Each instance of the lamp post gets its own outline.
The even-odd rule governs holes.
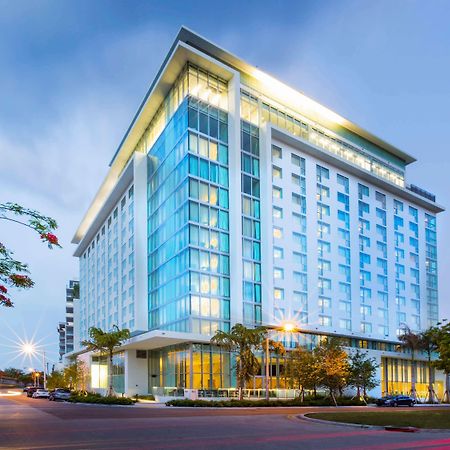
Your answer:
[[[265,342],[265,397],[268,402],[270,398],[269,392],[270,394],[270,374],[269,376],[270,368],[270,362],[269,364],[270,356],[270,345],[269,334],[267,334]],[[294,323],[286,322],[282,326],[278,327],[271,327],[273,326],[265,327],[269,330],[282,331],[288,333],[296,332],[297,328]]]
[[[33,343],[26,343],[22,345],[22,352],[31,356],[39,355],[41,353],[36,350],[36,349]],[[43,376],[44,389],[48,388],[47,387],[46,368],[46,357],[45,350],[43,350],[42,353]]]

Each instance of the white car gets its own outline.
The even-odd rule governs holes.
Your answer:
[[[49,391],[45,389],[38,389],[33,393],[32,398],[48,398],[49,396]]]

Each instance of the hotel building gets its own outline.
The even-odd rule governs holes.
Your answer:
[[[132,337],[115,356],[113,371],[117,391],[129,394],[155,392],[167,394],[182,389],[216,390],[235,386],[233,356],[208,343],[217,330],[227,330],[235,324],[276,326],[294,320],[302,332],[276,335],[289,349],[299,344],[312,347],[325,336],[344,336],[349,348],[365,349],[378,360],[380,385],[373,393],[408,391],[411,372],[409,356],[398,349],[397,334],[404,325],[419,331],[438,322],[436,214],[443,210],[433,195],[407,182],[407,166],[416,159],[193,32],[182,28],[110,163],[109,171],[73,238],[80,263],[80,299],[75,302],[75,353],[82,351],[80,341],[87,338],[91,325],[107,330],[115,324],[132,332]],[[93,389],[106,387],[105,362],[101,357],[85,355],[91,367]],[[418,362],[418,390],[427,385],[425,362]],[[263,372],[249,387],[264,387]],[[279,378],[274,377],[272,387],[281,387]],[[274,357],[272,370],[279,370]]]

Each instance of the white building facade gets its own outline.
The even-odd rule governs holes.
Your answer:
[[[406,182],[406,167],[415,159],[183,27],[111,162],[107,176],[74,236],[80,263],[80,299],[75,306],[75,351],[81,351],[80,341],[87,338],[91,325],[107,330],[114,325],[131,330],[133,336],[116,356],[113,371],[119,393],[163,393],[191,389],[215,391],[235,387],[233,356],[208,344],[211,336],[236,324],[278,326],[288,321],[297,323],[301,333],[277,334],[289,349],[299,344],[312,347],[325,336],[345,337],[349,349],[364,348],[379,362],[380,387],[373,393],[406,391],[412,372],[408,356],[397,350],[399,329],[406,325],[418,331],[438,322],[436,214],[442,211],[434,196]],[[104,361],[95,356],[92,360],[92,388],[104,387]],[[418,382],[427,385],[425,363],[418,362]],[[263,388],[265,379],[262,373],[250,387]],[[281,388],[280,381],[274,377],[271,386]]]

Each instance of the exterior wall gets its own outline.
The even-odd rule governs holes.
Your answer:
[[[136,306],[134,290],[135,283],[134,240],[134,196],[133,185],[129,185],[112,208],[108,217],[96,230],[95,236],[87,246],[80,258],[80,305],[79,340],[84,340],[88,338],[88,331],[90,327],[94,326],[109,330],[113,325],[117,325],[121,328],[128,328],[133,332],[136,328]],[[74,344],[79,350],[79,341]]]
[[[126,396],[133,396],[137,394],[149,394],[148,371],[148,364],[147,355],[143,358],[137,358],[137,350],[127,350],[125,353],[125,376]]]
[[[307,328],[352,335],[360,335],[372,338],[395,340],[402,325],[407,325],[414,330],[426,329],[430,320],[426,307],[427,289],[425,281],[426,249],[424,243],[426,210],[391,194],[343,170],[274,139],[271,148],[266,147],[265,152],[273,150],[271,172],[266,169],[264,182],[271,183],[274,209],[263,208],[265,219],[273,224],[274,288],[282,291],[283,298],[274,292],[274,321],[292,320],[300,323]],[[302,168],[292,162],[295,157],[302,157]],[[277,249],[282,249],[283,258],[278,258]],[[347,182],[347,189],[339,183],[339,179]],[[298,185],[299,178],[305,182],[303,188]]]

